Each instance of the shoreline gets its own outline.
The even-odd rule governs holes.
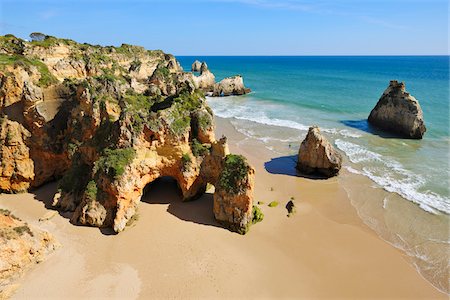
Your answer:
[[[110,236],[102,233],[98,228],[71,225],[67,215],[58,214],[50,220],[43,223],[38,222],[39,217],[48,212],[44,205],[56,191],[56,182],[37,189],[33,194],[0,195],[0,205],[10,209],[26,221],[51,232],[63,246],[41,264],[35,267],[19,281],[20,285],[13,299],[29,297],[63,297],[196,298],[262,298],[282,297],[299,298],[400,298],[447,299],[446,295],[424,280],[404,254],[384,241],[362,221],[343,186],[341,177],[316,181],[285,174],[273,174],[266,171],[264,164],[273,158],[268,150],[238,133],[226,119],[216,118],[216,137],[227,136],[231,152],[245,155],[256,171],[255,203],[263,200],[265,205],[259,205],[265,216],[262,222],[252,226],[248,234],[243,236],[228,231],[217,224],[212,213],[212,197],[209,193],[195,201],[183,203],[170,186],[156,187],[146,194],[139,206],[139,220],[119,235]],[[297,213],[288,219],[285,207],[291,196],[295,198]],[[267,207],[268,203],[275,200],[281,203],[276,207]]]

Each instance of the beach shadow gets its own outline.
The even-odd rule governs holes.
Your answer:
[[[296,167],[297,161],[297,155],[292,155],[290,156],[285,156],[273,158],[269,161],[264,163],[265,170],[271,174],[285,175],[317,180],[324,180],[329,178],[317,173],[309,174],[305,174],[298,171]]]
[[[73,214],[73,212],[64,212],[57,209],[52,205],[54,196],[57,192],[58,188],[58,181],[52,181],[54,182],[49,182],[41,186],[30,191],[30,193],[34,195],[34,199],[39,201],[43,203],[45,208],[49,210],[56,211],[57,211],[59,215],[66,219],[70,220]]]
[[[367,119],[364,119],[360,120],[343,120],[339,121],[346,126],[366,132],[375,135],[379,136],[383,138],[402,138],[402,137],[393,133],[389,133],[378,128],[370,124]]]
[[[191,222],[202,225],[224,228],[215,220],[213,212],[213,194],[206,193],[199,198],[195,200],[184,202],[182,200],[181,194],[176,180],[170,177],[161,177],[149,184],[145,189],[141,202],[152,204],[168,204],[167,212],[184,221]]]
[[[34,195],[34,199],[43,203],[45,208],[49,210],[58,212],[59,215],[70,222],[70,224],[74,226],[87,227],[95,228],[91,226],[72,222],[71,220],[74,212],[70,211],[63,211],[56,208],[52,205],[54,197],[58,190],[58,181],[54,181],[45,184],[37,188],[30,191],[30,193]],[[114,235],[118,234],[111,228],[110,227],[106,228],[97,228],[103,235]]]

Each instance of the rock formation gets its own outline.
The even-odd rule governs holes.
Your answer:
[[[202,63],[200,61],[196,60],[192,65],[191,67],[191,71],[194,72],[200,72]]]
[[[251,199],[253,199],[254,173],[254,169],[246,162],[245,158],[239,155],[230,154],[225,157],[224,164],[218,182],[214,196],[214,213],[217,220],[229,228],[240,233],[246,233],[253,217],[252,212],[253,207]]]
[[[342,157],[327,140],[321,133],[317,126],[309,127],[309,130],[305,139],[301,144],[298,155],[297,169],[304,174],[313,174],[315,173],[327,177],[331,177],[337,175],[341,167]]]
[[[0,209],[0,299],[8,299],[14,289],[13,281],[20,277],[25,269],[33,264],[43,261],[47,255],[55,249],[58,245],[54,239],[49,233],[35,229],[11,214],[8,210]]]
[[[72,222],[101,227],[111,227],[117,232],[122,231],[135,212],[146,185],[163,176],[170,176],[177,180],[184,201],[194,199],[203,194],[208,183],[218,186],[227,169],[228,151],[225,138],[216,141],[214,134],[214,121],[211,109],[207,106],[204,95],[192,73],[185,73],[172,55],[125,44],[119,47],[103,47],[77,43],[70,40],[47,37],[42,41],[27,42],[10,35],[0,37],[0,155],[2,162],[0,169],[0,192],[17,192],[41,185],[52,180],[59,180],[59,190],[54,199],[55,208],[65,211],[73,211]],[[214,210],[216,218],[233,230],[240,231],[251,222],[253,169],[242,159],[246,172],[235,184],[238,193],[218,187],[215,198],[222,210]],[[209,72],[205,64],[200,66],[203,76]]]
[[[204,61],[203,63],[201,63],[200,71],[200,75],[198,76],[193,76],[194,81],[196,88],[200,89],[205,92],[212,92],[214,88],[215,82],[215,77],[213,73],[209,70],[207,65]]]
[[[241,95],[249,93],[251,91],[249,88],[245,88],[242,76],[238,75],[235,76],[229,77],[228,77],[219,82],[214,85],[212,96],[219,97],[217,96],[222,96]]]
[[[368,118],[369,123],[379,128],[399,135],[406,138],[421,139],[426,131],[426,128],[424,124],[423,113],[418,101],[406,91],[405,84],[394,80],[390,82],[389,86],[384,92],[375,107],[371,112]]]

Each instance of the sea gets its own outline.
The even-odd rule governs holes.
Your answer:
[[[449,181],[450,176],[449,133],[449,56],[222,56],[192,57],[181,56],[176,57],[187,72],[195,59],[206,62],[218,81],[228,76],[239,74],[243,76],[245,85],[253,90],[250,94],[234,97],[208,98],[208,102],[217,117],[229,119],[236,130],[248,137],[262,142],[275,156],[295,155],[310,126],[317,125],[345,158],[344,167],[353,182],[359,177],[368,178],[366,186],[344,185],[356,209],[364,222],[388,242],[406,252],[420,273],[440,290],[449,293],[449,248],[450,204]],[[368,124],[367,118],[391,80],[405,81],[407,91],[417,99],[422,107],[427,130],[422,140],[403,139],[378,130]]]

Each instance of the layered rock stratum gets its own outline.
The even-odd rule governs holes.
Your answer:
[[[399,82],[394,80],[389,83],[388,87],[384,92],[376,105],[368,117],[368,122],[381,129],[401,136],[407,138],[418,139],[422,139],[426,129],[423,116],[423,112],[419,103],[418,100],[408,93],[404,82]]]
[[[54,199],[54,206],[60,210],[73,212],[72,222],[100,227],[111,227],[117,232],[124,230],[128,221],[133,217],[146,185],[163,176],[173,177],[178,183],[184,201],[192,200],[204,194],[207,183],[215,185],[214,208],[215,217],[232,230],[245,233],[251,223],[254,171],[242,157],[233,165],[240,170],[236,181],[223,181],[229,171],[228,162],[235,157],[229,153],[225,138],[215,139],[213,113],[206,103],[202,84],[212,87],[208,67],[202,64],[200,77],[184,72],[175,57],[158,50],[152,51],[136,46],[123,44],[119,47],[104,47],[77,43],[71,40],[46,36],[44,40],[27,42],[11,35],[0,36],[0,192],[21,192],[54,180],[59,180],[59,190]]]
[[[309,128],[306,138],[301,144],[298,155],[297,168],[299,171],[305,174],[316,174],[325,177],[331,177],[337,175],[340,170],[342,162],[342,157],[333,146],[322,134],[317,126],[313,126]]]

